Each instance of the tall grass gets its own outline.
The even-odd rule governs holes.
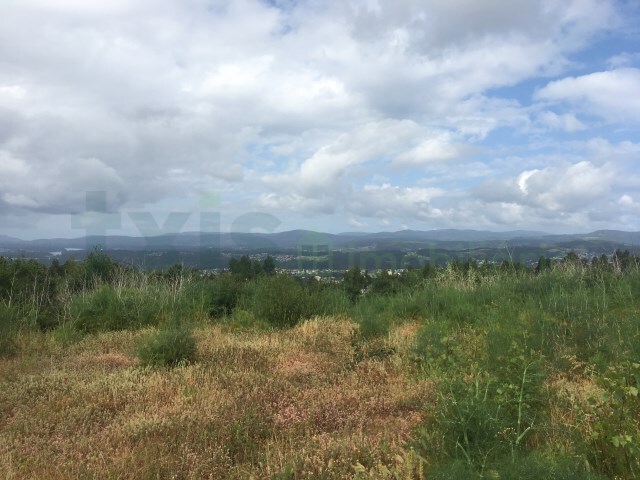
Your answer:
[[[18,288],[4,290],[0,308],[0,394],[0,411],[8,420],[0,424],[0,441],[7,445],[6,456],[0,448],[0,472],[42,473],[48,462],[36,460],[21,438],[29,438],[35,453],[65,466],[56,475],[128,477],[124,466],[132,461],[140,465],[139,476],[195,478],[214,472],[217,477],[304,478],[636,478],[640,473],[640,386],[640,272],[634,268],[592,268],[580,262],[568,262],[535,272],[515,266],[467,265],[387,276],[352,295],[340,283],[307,282],[284,275],[257,275],[248,280],[228,273],[209,278],[181,269],[152,274],[113,268],[83,284],[62,276],[49,286],[38,271]],[[63,461],[52,445],[64,443],[63,454],[86,455],[87,471]],[[51,334],[40,320],[46,314],[58,328]],[[141,369],[137,365],[168,365],[174,369]],[[101,441],[108,445],[107,461],[101,460]],[[84,436],[81,446],[68,443],[76,435]]]
[[[10,306],[0,303],[0,356],[6,356],[11,354],[15,351],[17,338],[20,328],[20,324],[18,312]]]

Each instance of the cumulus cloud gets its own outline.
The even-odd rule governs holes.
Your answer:
[[[366,218],[388,219],[402,215],[409,222],[464,226],[477,203],[525,206],[558,213],[575,205],[553,178],[562,177],[582,202],[594,191],[609,193],[613,187],[597,190],[609,177],[602,164],[588,158],[569,167],[541,165],[519,185],[517,180],[493,185],[494,202],[476,194],[468,170],[483,172],[484,179],[494,171],[491,157],[531,141],[524,136],[532,124],[550,131],[579,132],[586,128],[584,115],[597,114],[612,122],[637,120],[638,70],[630,67],[630,56],[609,61],[613,70],[569,77],[575,52],[584,52],[600,32],[614,32],[625,20],[615,2],[603,0],[570,0],[566,2],[533,2],[526,0],[455,1],[386,0],[345,2],[123,0],[104,2],[25,0],[5,0],[0,23],[0,212],[4,216],[72,213],[82,210],[86,190],[106,190],[113,208],[136,209],[184,202],[184,198],[202,191],[224,191],[230,202],[240,198],[248,207],[321,216],[367,223]],[[534,97],[508,91],[529,80],[544,85]],[[523,211],[509,207],[510,214],[482,218],[515,218]],[[586,186],[571,185],[571,174]]]
[[[420,133],[420,127],[415,122],[407,120],[398,121],[394,120],[387,120],[382,122],[374,122],[366,124],[347,133],[340,135],[332,142],[321,147],[308,158],[301,163],[294,171],[280,174],[271,174],[263,176],[263,181],[275,190],[285,192],[295,191],[304,196],[331,195],[334,189],[339,188],[347,172],[355,166],[401,150],[405,144],[412,142],[414,137]]]
[[[587,128],[585,124],[578,119],[575,114],[571,113],[560,114],[550,111],[545,111],[538,115],[537,119],[539,123],[547,128],[554,129],[558,129],[570,133],[584,130]]]
[[[589,162],[584,161],[564,167],[549,167],[545,169],[525,172],[518,177],[517,183],[524,199],[534,205],[546,210],[571,212],[586,206],[591,202],[609,194],[611,190],[612,181],[615,177],[615,170],[610,164],[599,167],[595,166]]]
[[[640,107],[640,69],[630,68],[623,68],[614,70],[593,73],[577,77],[569,77],[551,82],[535,94],[538,99],[556,102],[567,102],[586,112],[595,114],[614,122],[625,121],[638,122]]]
[[[538,198],[542,205],[549,209],[556,209],[563,208],[569,211],[584,207],[590,202],[612,193],[612,186],[617,174],[615,166],[608,164],[597,166],[587,161],[583,161],[578,163],[570,165],[565,168],[561,167],[550,167],[531,176],[526,183],[534,188],[534,195]]]
[[[402,187],[383,184],[381,185],[365,185],[363,189],[355,193],[345,204],[345,209],[366,217],[374,217],[383,219],[398,218],[413,218],[425,220],[442,217],[443,213],[440,209],[432,206],[432,199],[443,194],[443,190],[436,188]]]
[[[453,160],[464,156],[472,152],[472,147],[458,144],[454,141],[450,133],[446,132],[444,133],[436,133],[421,141],[413,148],[398,155],[394,160],[394,164],[399,167],[405,167],[425,165]]]
[[[631,66],[640,62],[640,52],[636,52],[632,53],[628,52],[624,52],[614,55],[607,60],[607,64],[611,69],[615,69],[621,67],[626,67]]]
[[[614,206],[627,204],[631,197],[627,195],[619,198],[620,171],[615,164],[607,163],[600,165],[585,160],[579,162],[539,169],[525,170],[515,177],[485,182],[476,189],[474,197],[483,203],[487,212],[492,212],[494,220],[505,216],[515,222],[514,216],[527,217],[532,224],[543,225],[565,224],[571,226],[579,226],[581,221],[613,221],[618,219],[622,212]]]

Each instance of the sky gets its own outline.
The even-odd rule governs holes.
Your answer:
[[[223,231],[282,231],[302,228],[329,232],[456,228],[585,232],[601,229],[640,230],[640,3],[636,0],[365,0],[343,1],[297,0],[1,0],[0,31],[0,234],[26,238],[82,236],[101,221],[108,234],[135,235],[217,228]]]

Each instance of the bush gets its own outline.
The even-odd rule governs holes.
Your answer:
[[[221,275],[202,285],[203,291],[203,306],[210,317],[219,317],[231,314],[239,299],[242,289],[242,283],[237,276],[227,275]]]
[[[70,323],[66,323],[57,327],[53,332],[53,336],[56,341],[65,347],[76,343],[82,340],[83,336],[83,332],[78,330]]]
[[[311,315],[324,316],[343,315],[347,314],[352,308],[352,304],[343,288],[332,284],[324,284],[320,282],[312,282],[305,285],[308,293],[307,298],[309,302],[307,314]]]
[[[103,282],[108,282],[112,280],[119,265],[111,259],[107,254],[98,247],[95,247],[87,256],[82,265],[85,279],[90,282],[94,282],[98,281]]]
[[[75,328],[85,333],[93,333],[105,331],[113,331],[139,328],[145,326],[156,324],[160,317],[162,308],[155,300],[139,290],[124,289],[118,292],[114,288],[104,285],[92,292],[77,296],[72,300],[70,309],[72,321]]]
[[[191,331],[185,327],[179,326],[170,326],[163,329],[145,336],[139,343],[136,350],[136,354],[142,365],[149,366],[175,366],[180,363],[189,363],[195,361],[197,352],[197,348],[195,339]]]
[[[342,285],[349,298],[352,302],[356,302],[361,295],[363,290],[366,288],[370,280],[369,276],[361,271],[359,267],[353,267],[344,274]]]
[[[277,275],[269,277],[262,277],[256,281],[252,296],[248,301],[249,305],[247,309],[251,310],[258,319],[263,320],[276,327],[293,327],[302,319],[311,314],[310,307],[311,302],[307,291],[294,278],[284,275]]]

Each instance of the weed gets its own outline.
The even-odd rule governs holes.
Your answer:
[[[197,352],[196,341],[191,331],[185,327],[181,326],[167,326],[156,332],[150,333],[141,339],[137,347],[136,352],[141,364],[147,366],[175,366],[181,363],[187,363],[195,361]]]

